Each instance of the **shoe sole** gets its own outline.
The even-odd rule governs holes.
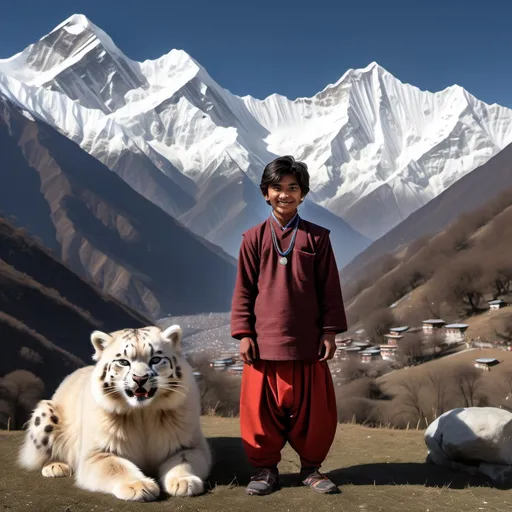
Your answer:
[[[255,491],[247,491],[246,489],[246,493],[247,495],[256,496],[263,496],[271,494],[277,490],[278,489],[274,489],[265,492]]]
[[[280,486],[278,485],[273,488],[271,488],[267,491],[258,491],[250,489],[246,489],[246,491],[245,491],[247,495],[258,496],[263,496],[271,494],[279,490]]]

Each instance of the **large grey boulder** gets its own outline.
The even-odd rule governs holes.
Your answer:
[[[429,425],[425,432],[424,438],[428,449],[427,462],[458,470],[466,471],[474,475],[478,473],[485,475],[499,485],[509,485],[512,481],[512,413],[502,409],[490,407],[469,407],[467,408],[457,408],[446,412]]]

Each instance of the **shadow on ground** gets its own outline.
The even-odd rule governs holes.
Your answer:
[[[329,476],[339,487],[346,484],[357,485],[372,485],[382,486],[405,485],[417,485],[429,487],[460,489],[471,487],[488,487],[504,489],[483,476],[475,476],[426,463],[410,462],[399,462],[395,463],[373,463],[356,465],[327,472]],[[214,465],[209,481],[211,486],[220,485],[233,485],[244,486],[248,483],[253,470],[248,462],[240,439],[232,437],[215,437],[209,439],[214,456]],[[297,474],[286,473],[279,475],[282,487],[292,487],[300,484]],[[512,484],[505,488],[512,489]]]

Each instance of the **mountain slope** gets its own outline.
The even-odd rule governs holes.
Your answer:
[[[31,120],[5,98],[0,97],[0,200],[5,216],[12,215],[58,254],[59,258],[78,274],[90,280],[121,301],[153,318],[166,315],[228,310],[235,273],[235,261],[218,248],[194,235],[159,208],[138,194],[114,173],[71,141],[40,121]]]
[[[434,199],[411,215],[400,224],[376,241],[360,254],[342,270],[342,275],[347,279],[356,272],[385,254],[393,251],[417,238],[427,235],[434,235],[442,230],[463,213],[472,211],[491,200],[505,189],[512,186],[512,143],[506,148],[480,167],[463,177]]]
[[[65,266],[52,257],[48,251],[27,236],[26,231],[15,227],[0,218],[0,338],[2,342],[2,357],[0,361],[0,387],[2,391],[1,402],[9,399],[9,386],[1,378],[14,371],[24,370],[43,382],[45,396],[50,396],[62,379],[77,368],[91,361],[93,351],[89,339],[91,332],[97,329],[108,331],[131,327],[142,327],[150,321],[104,294],[98,289],[81,279]]]
[[[59,92],[41,90],[31,85],[27,86],[12,78],[0,75],[0,89],[11,102],[28,111],[36,118],[52,125],[115,172],[135,190],[174,217],[197,234],[218,245],[231,255],[237,256],[242,232],[263,220],[269,213],[256,182],[259,183],[260,175],[256,174],[250,178],[245,171],[247,164],[232,156],[231,152],[219,145],[219,139],[199,141],[214,154],[204,157],[192,149],[191,166],[203,165],[203,172],[178,173],[173,164],[188,167],[157,141],[147,142],[140,134],[154,129],[147,126],[146,114],[129,116],[130,128],[111,117],[106,118],[100,110],[88,110]],[[371,240],[361,235],[343,220],[317,204],[305,208],[309,219],[330,229],[333,246],[341,266],[353,257],[370,244]],[[266,160],[255,160],[254,155],[248,155],[260,174],[265,164],[277,155],[268,153]],[[193,119],[184,119],[184,127],[175,125],[173,135],[193,125]],[[138,118],[142,126],[132,127]],[[169,100],[171,105],[178,100],[173,97]],[[161,105],[156,108],[160,112],[165,106]],[[191,138],[186,132],[183,137]]]
[[[197,62],[183,51],[174,50],[158,59],[136,62],[125,56],[108,35],[82,15],[73,15],[43,38],[12,58],[0,61],[0,88],[10,99],[50,123],[104,163],[140,193],[186,224],[192,230],[234,254],[242,231],[260,220],[259,211],[245,197],[255,195],[263,166],[277,155],[292,154],[308,163],[312,176],[312,201],[348,222],[336,225],[337,238],[334,249],[353,247],[353,255],[397,224],[470,171],[485,162],[512,141],[512,110],[500,106],[484,104],[456,85],[434,94],[401,82],[375,63],[361,70],[348,70],[339,80],[311,98],[288,99],[275,94],[261,101],[249,96],[241,98],[220,87]],[[134,170],[116,155],[129,155],[133,150],[144,163],[147,175],[173,181],[169,192],[141,185]],[[185,198],[181,204],[174,204],[182,194]],[[309,220],[319,223],[314,212]],[[340,266],[346,262],[339,252]]]
[[[363,326],[376,342],[380,342],[383,324],[418,326],[427,318],[442,318],[448,323],[466,323],[470,326],[466,334],[470,340],[487,333],[491,336],[481,339],[494,343],[498,340],[512,341],[512,307],[507,307],[502,311],[489,314],[488,300],[502,299],[510,305],[512,297],[512,260],[509,256],[512,250],[512,183],[508,189],[501,191],[478,208],[460,215],[441,232],[410,243],[392,255],[386,254],[344,276],[349,324],[354,331]]]

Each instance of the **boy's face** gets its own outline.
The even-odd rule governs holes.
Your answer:
[[[270,185],[265,199],[269,201],[274,211],[282,215],[286,215],[293,214],[300,204],[303,196],[301,189],[297,180],[293,175],[286,175],[276,184]]]

